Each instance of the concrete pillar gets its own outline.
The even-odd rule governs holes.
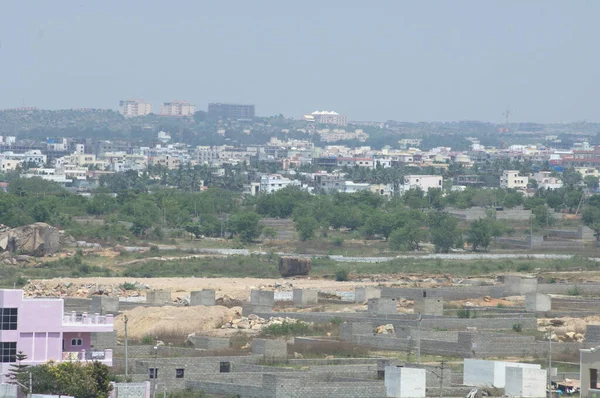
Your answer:
[[[115,297],[100,295],[92,296],[91,309],[90,313],[97,314],[105,315],[108,313],[112,313],[114,314],[119,312],[119,297],[113,296]]]
[[[505,394],[514,397],[546,397],[547,377],[547,371],[544,369],[537,369],[517,367],[507,367],[505,375]]]
[[[301,306],[314,305],[318,303],[318,291],[314,289],[293,289],[293,301],[296,306]]]
[[[351,323],[345,322],[340,325],[340,340],[350,341],[354,341],[354,336],[365,335],[373,335],[373,324],[370,322],[353,322]]]
[[[200,291],[192,291],[190,294],[190,306],[214,306],[216,301],[215,291],[213,290],[204,289]]]
[[[368,300],[374,298],[381,298],[381,290],[376,287],[369,286],[365,287],[355,287],[355,303],[364,303]]]
[[[165,290],[152,290],[146,293],[146,303],[150,305],[159,305],[172,304],[171,291]]]
[[[251,290],[250,302],[254,305],[264,306],[268,306],[273,307],[275,303],[274,295],[274,291]]]
[[[390,365],[385,367],[385,381],[384,379],[387,397],[397,397],[424,398],[426,393],[426,370],[417,368],[409,368]]]
[[[537,293],[529,293],[525,295],[525,307],[526,311],[537,312],[551,311],[551,298],[549,295]]]

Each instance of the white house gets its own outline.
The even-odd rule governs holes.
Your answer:
[[[411,189],[416,189],[420,188],[422,191],[427,192],[429,188],[438,189],[442,189],[443,181],[443,177],[438,175],[405,175],[403,182],[399,187],[401,196],[402,195]]]
[[[527,188],[528,182],[528,177],[519,175],[519,171],[515,170],[505,170],[502,175],[500,181],[500,187],[506,189],[523,189]]]
[[[270,174],[261,176],[260,187],[260,192],[269,193],[275,192],[288,186],[300,186],[300,182],[297,180],[292,180],[279,174]]]

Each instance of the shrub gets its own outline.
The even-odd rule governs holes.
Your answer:
[[[302,321],[292,322],[283,321],[281,324],[272,324],[267,327],[262,329],[261,334],[265,336],[293,336],[306,335],[309,329],[308,324]]]
[[[136,290],[137,286],[135,282],[125,282],[119,286],[125,290]]]
[[[468,308],[465,308],[457,310],[457,317],[467,319],[476,317],[476,313],[470,309]]]
[[[522,331],[522,325],[519,323],[515,323],[517,324],[513,324],[512,329],[514,331],[518,333],[521,333]]]
[[[344,243],[344,239],[341,237],[335,237],[332,241],[333,245],[337,247],[342,247]]]
[[[155,245],[151,245],[149,251],[152,253],[158,253],[159,251],[159,247]]]
[[[339,326],[342,322],[343,324],[343,318],[339,317],[334,317],[330,319],[330,322],[331,324]]]
[[[144,335],[140,341],[141,344],[146,345],[153,345],[155,341],[154,337],[153,337],[149,335]]]
[[[344,269],[339,269],[341,270],[336,271],[335,276],[335,280],[338,281],[348,281],[348,271]]]
[[[505,308],[505,305],[502,303],[498,303],[497,306],[497,308]]]
[[[567,294],[571,296],[580,296],[582,293],[582,291],[580,287],[578,286],[573,286],[567,290]]]
[[[519,272],[529,272],[533,269],[532,268],[531,264],[521,264],[517,266],[516,271]]]

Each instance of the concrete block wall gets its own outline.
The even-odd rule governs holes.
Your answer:
[[[369,322],[345,322],[340,325],[340,338],[341,340],[354,342],[354,337],[361,335],[373,336],[373,324]]]
[[[205,289],[200,291],[192,291],[190,294],[190,306],[214,306],[216,301],[216,296],[214,290]]]
[[[555,283],[551,284],[545,283],[543,284],[539,283],[537,291],[538,293],[549,294],[560,294],[567,295],[575,289],[579,290],[581,296],[600,296],[600,284],[594,283],[573,284],[561,283]]]
[[[538,293],[527,293],[525,296],[525,309],[528,311],[534,312],[551,311],[551,298],[549,295]]]
[[[314,305],[318,303],[318,291],[315,289],[293,289],[293,301],[296,306],[301,306]]]
[[[91,345],[93,349],[98,351],[106,349],[113,349],[113,353],[117,345],[117,331],[112,332],[92,333],[91,336]]]
[[[269,314],[273,311],[272,306],[257,305],[249,303],[243,303],[242,306],[242,315],[244,316],[248,316],[252,314],[257,314],[255,315],[263,314],[259,316],[265,317],[269,318],[267,317],[274,316]]]
[[[355,303],[364,303],[368,300],[374,298],[381,298],[381,289],[376,287],[368,286],[366,287],[355,287]]]
[[[587,326],[586,324],[585,338],[586,342],[591,343],[596,343],[594,344],[600,343],[600,325],[596,325],[588,324]]]
[[[102,315],[111,314],[115,314],[119,312],[119,297],[115,296],[114,297],[108,296],[104,296],[96,295],[92,297],[91,302],[90,309],[93,314],[97,313]]]
[[[517,275],[504,275],[504,281],[505,291],[506,295],[524,295],[530,293],[534,293],[538,292],[538,284],[536,278],[528,278]]]
[[[387,358],[378,360],[377,365],[377,369],[378,375],[384,375],[386,366],[400,366],[408,368],[418,368],[426,370],[426,387],[440,387],[440,377],[442,377],[442,373],[439,366],[429,365],[421,365],[414,363],[408,363],[401,361]],[[442,384],[445,387],[449,387],[452,385],[453,375],[451,368],[447,367],[444,370]]]
[[[250,303],[254,305],[268,307],[273,307],[275,303],[274,296],[274,291],[251,290]]]
[[[505,297],[505,287],[502,285],[495,285],[491,286],[475,286],[453,287],[427,288],[415,288],[381,287],[381,297],[405,298],[414,300],[423,297],[424,292],[427,297],[443,297],[445,301],[461,300],[465,300],[484,297],[488,295],[494,298],[500,298]]]
[[[287,343],[284,341],[276,340],[258,339],[254,339],[252,343],[252,354],[257,355],[262,355],[265,361],[287,361]]]
[[[172,303],[171,295],[171,291],[165,290],[152,290],[147,292],[146,297],[146,303],[152,305],[163,305]]]
[[[369,314],[374,314],[378,315],[385,314],[397,314],[397,299],[388,297],[384,298],[381,298],[372,298],[367,301],[367,307],[368,305],[367,312]]]
[[[414,305],[414,313],[416,314],[438,316],[443,316],[444,306],[443,302],[443,298],[439,297],[422,297],[415,300]]]
[[[213,350],[222,350],[230,348],[230,342],[229,338],[225,338],[202,336],[195,336],[191,335],[193,336],[188,336],[188,341],[191,342],[196,349]]]

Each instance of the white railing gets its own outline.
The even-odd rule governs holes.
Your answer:
[[[63,315],[63,325],[111,325],[114,323],[114,319],[113,315],[102,316],[98,314],[88,314],[85,312],[80,315],[74,312]]]

